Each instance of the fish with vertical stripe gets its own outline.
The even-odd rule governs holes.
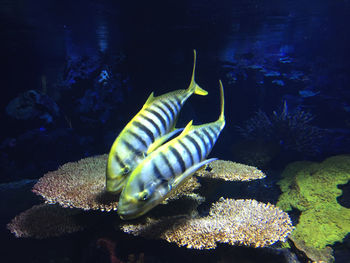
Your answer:
[[[222,84],[220,80],[221,108],[221,112],[217,121],[201,125],[193,125],[191,120],[180,135],[161,146],[147,156],[132,172],[121,194],[118,205],[117,211],[122,219],[131,219],[136,218],[146,213],[167,198],[174,190],[179,188],[194,173],[202,166],[216,159],[214,158],[206,160],[206,158],[212,149],[225,125],[224,108],[224,93]]]
[[[194,93],[200,95],[207,95],[207,91],[200,88],[195,81],[196,52],[194,49],[194,63],[191,82],[187,89],[178,90],[156,97],[152,93],[147,100],[143,107],[125,127],[120,133],[112,145],[107,162],[106,175],[106,190],[111,193],[115,194],[120,193],[131,171],[144,159],[146,155],[153,151],[170,138],[181,131],[181,129],[175,129],[176,120],[183,105],[190,96]]]

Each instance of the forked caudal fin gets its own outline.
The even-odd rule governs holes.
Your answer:
[[[208,92],[200,87],[195,81],[195,77],[196,59],[196,50],[192,50],[194,51],[194,62],[192,75],[191,82],[187,90],[190,92],[194,92],[195,94],[204,96],[208,94]]]

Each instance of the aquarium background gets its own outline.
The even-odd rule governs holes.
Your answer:
[[[47,1],[2,0],[0,4],[1,24],[1,92],[0,173],[2,262],[110,262],[110,258],[95,244],[98,239],[107,237],[117,239],[117,253],[127,263],[127,255],[144,253],[146,262],[192,262],[196,258],[206,262],[286,262],[282,256],[270,250],[256,250],[248,248],[219,248],[212,257],[209,252],[191,251],[155,241],[145,241],[117,233],[112,233],[104,226],[85,232],[59,238],[44,240],[15,239],[6,228],[6,224],[18,213],[42,201],[29,191],[39,177],[67,162],[108,152],[118,133],[142,106],[152,91],[159,95],[173,90],[187,88],[191,77],[193,61],[193,49],[197,50],[196,80],[201,87],[209,91],[208,97],[192,96],[184,106],[177,127],[184,127],[190,119],[198,124],[217,120],[220,108],[218,79],[222,80],[225,90],[225,103],[226,126],[210,156],[256,166],[268,174],[266,179],[248,184],[241,184],[220,189],[215,196],[230,196],[234,198],[253,198],[259,201],[275,203],[281,193],[276,183],[286,165],[294,161],[321,161],[330,156],[349,153],[350,145],[350,0],[293,1],[285,0],[183,1],[117,1],[107,0]],[[336,262],[348,262],[350,246],[348,238],[333,247]],[[350,185],[341,186],[344,193],[337,201],[350,209]],[[223,261],[222,257],[231,253],[232,260]]]

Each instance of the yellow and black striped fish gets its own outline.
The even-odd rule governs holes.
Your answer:
[[[148,155],[134,170],[131,174],[123,190],[119,200],[117,211],[122,219],[132,219],[141,216],[160,203],[182,184],[196,171],[202,166],[216,159],[205,160],[213,147],[221,132],[225,125],[224,110],[224,94],[222,84],[220,80],[221,102],[221,113],[219,119],[214,122],[196,126],[192,125],[192,121],[188,124],[180,135],[160,147]]]
[[[187,89],[178,90],[156,97],[152,93],[147,100],[143,107],[125,127],[118,136],[114,142],[111,148],[108,159],[106,173],[106,191],[113,193],[119,193],[123,187],[127,178],[132,170],[144,159],[147,154],[151,152],[175,134],[181,131],[175,129],[176,120],[183,105],[190,96],[194,93],[200,95],[207,95],[207,91],[200,88],[195,81],[196,52],[194,49],[194,63],[191,82]]]

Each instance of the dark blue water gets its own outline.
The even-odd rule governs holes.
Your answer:
[[[211,155],[223,159],[233,160],[257,166],[274,175],[265,185],[275,185],[279,173],[288,163],[298,160],[320,161],[333,155],[350,153],[350,31],[350,0],[295,1],[260,0],[210,1],[114,1],[110,0],[46,1],[2,0],[0,4],[0,22],[1,81],[0,183],[7,183],[25,179],[35,179],[67,162],[98,154],[107,153],[117,134],[142,106],[152,90],[157,95],[173,90],[187,88],[191,77],[194,49],[198,50],[196,81],[210,93],[207,97],[193,96],[185,106],[178,123],[179,128],[193,118],[195,123],[203,123],[215,120],[219,114],[219,78],[224,82],[226,103],[226,126]],[[11,240],[10,251],[25,249],[29,259],[24,254],[6,258],[6,262],[48,262],[49,258],[61,263],[64,257],[71,262],[90,262],[87,253],[95,237],[88,236],[87,241],[75,249],[66,249],[61,240],[56,241],[67,250],[61,258],[57,252],[37,258],[33,254],[43,243],[35,241],[33,251],[27,241]],[[252,190],[242,190],[242,195],[264,201],[275,202],[280,193],[277,187],[265,188],[258,185]],[[4,225],[17,213],[31,206],[18,205],[21,199],[12,196],[0,206],[8,211],[1,221]],[[267,127],[257,123],[263,114],[273,123]],[[75,236],[66,240],[74,246],[82,237]],[[297,120],[295,124],[288,124],[288,116]],[[248,258],[249,262],[261,262],[253,256]],[[1,235],[11,239],[6,231],[1,231]],[[278,262],[272,259],[267,255],[266,262]],[[48,241],[45,249],[53,250]],[[342,262],[342,255],[339,251],[338,262]],[[4,190],[4,197],[10,192]],[[100,261],[109,262],[107,258]]]

